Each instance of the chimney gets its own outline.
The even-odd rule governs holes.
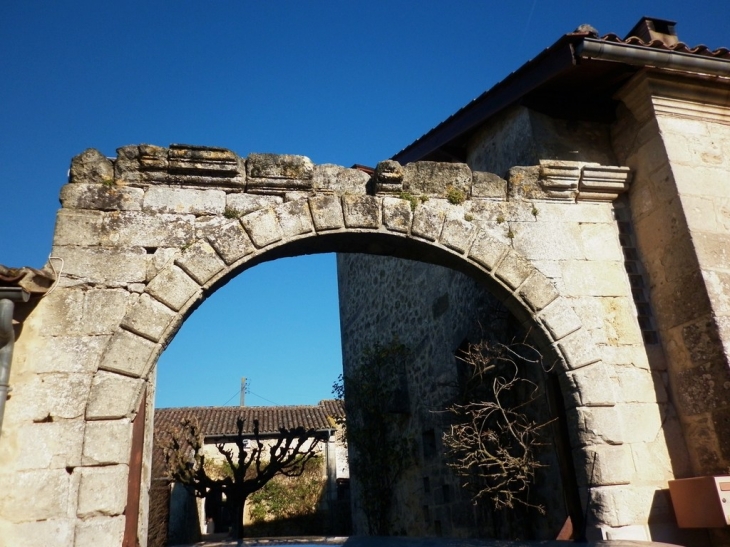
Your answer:
[[[668,46],[676,45],[679,41],[675,28],[677,22],[657,18],[647,17],[643,17],[631,30],[628,34],[625,39],[634,36],[639,38],[643,41],[648,43],[654,40],[659,40]]]
[[[245,405],[246,382],[246,377],[242,377],[241,379],[240,398],[240,407],[244,407]]]

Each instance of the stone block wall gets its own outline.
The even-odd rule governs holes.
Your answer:
[[[647,522],[667,509],[654,499],[678,462],[666,439],[674,434],[664,426],[663,379],[649,368],[625,270],[611,201],[628,187],[629,169],[582,162],[549,161],[510,170],[508,180],[458,164],[415,163],[404,167],[389,161],[380,164],[374,175],[331,165],[315,166],[306,157],[253,154],[245,159],[225,149],[173,145],[169,148],[143,145],[122,147],[112,160],[91,149],[73,159],[69,184],[63,187],[52,249],[60,281],[52,291],[19,314],[20,324],[11,373],[12,396],[7,403],[0,445],[0,533],[16,543],[28,535],[44,545],[119,546],[124,533],[133,422],[145,391],[150,402],[156,359],[200,301],[236,274],[264,260],[312,252],[363,252],[418,260],[460,270],[488,289],[532,335],[558,374],[575,437],[576,474],[594,534],[646,537]],[[144,527],[148,478],[142,486],[140,529]],[[148,423],[144,476],[148,477],[151,429]]]

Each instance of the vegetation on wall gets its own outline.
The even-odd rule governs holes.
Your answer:
[[[404,471],[414,463],[415,441],[403,434],[410,419],[405,370],[410,351],[396,340],[386,345],[377,345],[365,352],[357,366],[334,384],[333,391],[336,397],[345,400],[347,415],[345,435],[349,449],[351,473],[356,476],[361,487],[360,498],[370,534],[375,535],[389,535],[390,529],[394,487]]]
[[[516,505],[532,508],[544,514],[545,508],[529,501],[530,486],[534,484],[536,470],[543,466],[539,460],[539,451],[544,444],[543,431],[548,423],[536,421],[531,415],[531,407],[541,396],[538,385],[524,377],[522,367],[527,365],[540,366],[542,360],[538,351],[524,342],[507,345],[483,341],[471,345],[458,357],[465,364],[462,382],[463,394],[460,400],[447,408],[456,421],[442,438],[450,461],[449,465],[464,481],[463,485],[471,491],[474,502],[487,501],[496,509],[514,509]]]

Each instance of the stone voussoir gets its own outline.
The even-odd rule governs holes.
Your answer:
[[[342,204],[340,197],[332,194],[326,194],[324,195],[316,195],[309,198],[309,205],[315,229],[319,232],[322,231],[340,229],[344,227],[344,218]]]
[[[441,200],[430,200],[417,206],[414,212],[411,230],[411,234],[416,237],[430,241],[437,241],[440,237],[447,214],[446,212],[447,206],[445,202]]]
[[[262,248],[279,241],[283,238],[283,231],[278,218],[272,207],[255,211],[246,215],[241,218],[241,222],[254,245],[258,248]]]
[[[179,311],[194,295],[200,291],[200,285],[177,265],[169,265],[157,274],[149,283],[146,289],[146,292],[175,311]]]
[[[113,335],[101,359],[99,369],[114,372],[138,378],[147,375],[150,358],[155,350],[155,343],[132,332],[121,330]]]
[[[224,223],[213,233],[207,235],[207,240],[221,257],[225,263],[229,265],[243,257],[255,251],[255,247],[238,219],[233,219]]]
[[[505,283],[513,290],[520,286],[535,270],[534,266],[528,261],[516,252],[510,249],[500,262],[495,271],[495,275]]]
[[[441,232],[440,243],[447,247],[452,249],[460,253],[466,253],[478,231],[477,226],[469,221],[456,218],[450,218],[445,221]]]
[[[408,200],[391,197],[383,197],[383,225],[390,231],[407,234],[410,230],[413,217],[413,212],[411,204]]]
[[[537,270],[534,270],[530,276],[523,282],[518,291],[519,296],[528,304],[533,311],[538,312],[543,309],[557,298],[559,294],[555,286],[549,278]]]
[[[177,318],[177,313],[161,302],[153,298],[148,293],[143,293],[129,311],[122,321],[121,326],[128,330],[141,336],[153,342],[159,342],[165,331],[172,322]]]
[[[112,372],[99,370],[93,379],[86,409],[86,420],[107,420],[120,419],[131,416],[136,409],[141,392],[145,384],[145,380],[122,375]]]
[[[342,197],[342,201],[345,225],[349,228],[361,228],[378,229],[381,224],[381,213],[382,199],[374,196],[363,195],[359,196],[346,195]]]
[[[508,246],[482,231],[478,233],[469,251],[469,257],[481,265],[489,271],[493,271],[504,255],[510,250]]]
[[[175,264],[181,268],[200,285],[204,285],[211,278],[225,267],[225,263],[218,255],[215,250],[207,241],[199,240],[194,243],[185,249],[179,257],[175,260]]]
[[[307,199],[299,199],[301,200],[291,201],[278,206],[274,210],[278,218],[282,230],[283,238],[288,239],[308,233],[314,232],[312,217],[310,213]]]
[[[553,340],[557,341],[576,331],[582,327],[582,322],[567,299],[563,297],[558,297],[544,309],[540,312],[538,316],[540,320],[547,328],[550,332]]]

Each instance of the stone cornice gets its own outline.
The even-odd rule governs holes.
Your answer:
[[[651,117],[664,116],[672,116],[717,123],[730,124],[730,79],[700,75],[691,78],[674,74],[644,71],[639,73],[623,88],[617,94],[617,98],[622,100],[640,122],[647,122]]]

